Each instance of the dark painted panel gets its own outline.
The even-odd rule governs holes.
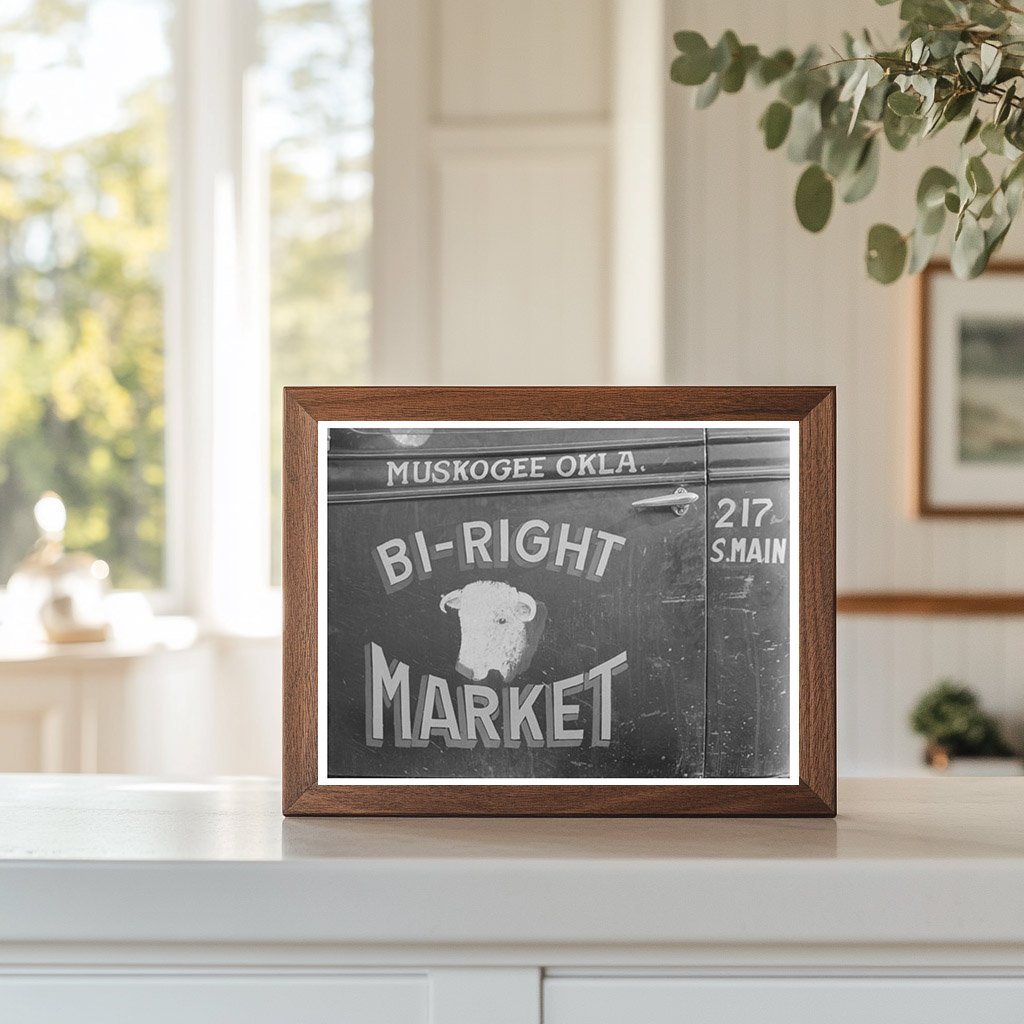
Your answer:
[[[629,446],[636,454],[637,474],[614,479],[614,487],[582,490],[547,480],[533,482],[552,489],[482,494],[450,487],[427,500],[339,501],[328,507],[328,774],[332,776],[417,777],[696,777],[703,772],[705,724],[705,529],[703,445],[681,445],[671,457],[699,499],[682,517],[667,509],[639,511],[631,502],[667,492],[664,482],[648,483],[642,469],[663,464],[664,448],[642,449],[635,431],[609,446]],[[442,729],[425,747],[396,746],[393,707],[383,714],[384,735],[378,746],[367,742],[366,644],[376,643],[387,658],[408,666],[413,703],[423,674],[432,673],[447,682],[455,707],[459,690],[473,681],[456,669],[460,654],[461,610],[441,611],[442,596],[480,582],[502,583],[530,597],[538,609],[528,628],[539,635],[527,668],[507,681],[495,670],[477,681],[503,700],[508,690],[542,684],[535,708],[544,744],[448,746]],[[566,727],[584,731],[565,745],[553,745],[552,684],[584,673],[625,652],[626,668],[611,677],[610,736],[594,742],[595,702],[601,687],[597,683],[566,695],[566,702],[579,706],[578,716],[566,718]],[[568,523],[570,540],[581,541],[584,528],[592,529],[583,572],[570,572],[571,550],[559,568],[550,554],[536,564],[515,564],[515,533],[533,518],[547,524],[549,538]],[[418,564],[416,532],[421,531],[430,566],[390,589],[373,550],[388,540],[402,538],[410,561]],[[491,523],[491,538],[484,551],[494,560],[501,555],[502,519],[510,532],[508,565],[475,563],[469,565],[459,542],[465,522]],[[476,451],[484,456],[508,443],[499,431],[475,431]],[[624,544],[611,544],[603,568],[598,531],[625,538]],[[557,431],[567,451],[579,450],[580,431]],[[533,551],[543,535],[535,525],[527,548]],[[585,431],[605,445],[612,440],[601,431]],[[429,438],[420,452],[434,453]],[[543,438],[549,445],[556,432],[548,430]],[[453,541],[451,552],[435,547]]]
[[[736,778],[782,776],[789,774],[789,685],[790,663],[789,624],[789,571],[790,567],[788,441],[740,442],[734,436],[719,438],[713,430],[709,434],[708,536],[709,540],[708,585],[707,776]]]

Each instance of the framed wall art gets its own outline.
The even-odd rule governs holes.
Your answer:
[[[835,572],[834,391],[829,388],[290,388],[284,394],[284,812],[288,814],[409,815],[829,815],[835,814]]]
[[[991,264],[982,277],[969,281],[958,281],[946,263],[934,263],[921,274],[919,299],[918,378],[918,414],[916,510],[922,516],[1024,516],[1024,303],[1024,263]]]

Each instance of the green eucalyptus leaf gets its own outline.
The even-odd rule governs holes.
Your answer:
[[[897,151],[902,151],[909,143],[911,135],[903,129],[903,118],[893,112],[888,106],[883,116],[883,130],[886,139],[891,148]]]
[[[879,153],[880,149],[877,137],[872,137],[864,144],[857,164],[851,177],[844,187],[842,193],[842,200],[847,203],[855,203],[866,197],[873,189],[877,181],[880,163]]]
[[[1013,109],[1012,105],[1016,95],[1016,83],[1012,82],[1006,89],[998,103],[994,115],[994,120],[998,125],[1007,120]]]
[[[875,280],[883,284],[891,283],[900,277],[907,261],[907,242],[897,229],[888,224],[876,224],[869,231],[867,241],[866,265],[869,275]]]
[[[1017,216],[1021,205],[1021,201],[1024,196],[1024,156],[1022,156],[1004,173],[1002,181],[1002,189],[1007,201],[1007,211],[1011,220]]]
[[[671,79],[680,84],[689,86],[702,85],[711,74],[711,52],[703,36],[695,32],[679,32],[675,34],[676,45],[682,53],[672,61],[670,72]]]
[[[733,30],[727,30],[723,34],[711,52],[711,63],[712,71],[721,74],[731,65],[735,57],[743,47]]]
[[[822,153],[822,126],[818,102],[806,101],[794,110],[788,138],[787,155],[790,160],[795,163],[817,160]]]
[[[978,136],[983,126],[982,120],[975,115],[970,122],[961,142],[961,146],[966,146]]]
[[[790,128],[793,112],[791,107],[780,101],[774,101],[766,110],[761,118],[760,125],[764,133],[765,144],[767,149],[774,150],[780,147],[785,140]]]
[[[679,52],[685,54],[697,51],[701,51],[710,52],[710,48],[704,36],[697,32],[689,30],[683,30],[673,33],[673,40],[676,47]]]
[[[994,183],[991,175],[983,160],[980,156],[973,156],[968,161],[966,171],[967,180],[977,194],[989,195],[994,190]]]
[[[839,95],[841,91],[839,87],[833,87],[826,92],[819,102],[819,106],[822,124],[837,123],[841,112],[837,113],[839,105]]]
[[[977,96],[972,92],[966,92],[952,95],[945,103],[943,109],[943,118],[948,122],[962,118],[971,112]]]
[[[947,211],[945,203],[941,203],[937,206],[924,210],[919,210],[918,217],[917,230],[927,235],[939,235],[944,227]]]
[[[883,116],[883,126],[886,139],[890,146],[895,150],[900,151],[904,150],[912,139],[921,131],[924,121],[923,117],[901,117],[887,110]]]
[[[944,61],[951,57],[962,44],[960,31],[954,30],[934,31],[929,36],[929,47],[933,60]]]
[[[915,95],[898,91],[893,91],[888,98],[888,107],[894,114],[902,116],[916,114],[920,107],[920,99]]]
[[[804,72],[806,99],[820,102],[833,87],[832,79],[826,69],[814,68]]]
[[[697,109],[705,109],[711,105],[719,94],[721,89],[720,76],[714,72],[706,82],[697,89],[694,98],[694,104]]]
[[[1024,159],[1017,159],[1004,173],[1002,181],[1004,187],[1011,182],[1017,179],[1024,179]]]
[[[805,72],[796,71],[787,76],[780,86],[779,94],[780,98],[792,106],[797,107],[807,99],[807,76]]]
[[[918,22],[931,26],[939,26],[954,22],[958,19],[958,11],[943,0],[903,0],[900,12],[900,18],[905,21]]]
[[[1011,222],[1017,215],[1020,209],[1022,198],[1024,198],[1024,178],[1019,178],[1004,187],[1004,192],[1007,202],[1007,212]]]
[[[965,88],[972,89],[976,89],[980,88],[981,71],[979,64],[972,59],[968,62],[965,58],[963,52],[959,52],[954,55],[954,63]]]
[[[852,131],[858,117],[859,110],[870,85],[868,69],[874,62],[862,61],[855,68],[853,72],[846,81],[839,97],[841,103],[851,102],[852,108],[849,123],[849,131]]]
[[[935,133],[943,127],[945,123],[943,106],[937,104],[931,108],[931,112],[926,119],[926,123],[921,137],[927,137]]]
[[[1006,142],[1004,129],[1000,125],[989,122],[982,127],[980,134],[980,138],[987,151],[994,155],[1003,155]]]
[[[920,74],[912,75],[910,80],[912,88],[922,97],[924,102],[922,110],[926,112],[930,111],[935,102],[936,82],[935,78]]]
[[[869,88],[861,105],[860,116],[860,121],[876,122],[882,119],[886,106],[887,99],[894,89],[892,83],[885,78]]]
[[[672,62],[670,68],[670,79],[679,84],[688,86],[699,85],[706,81],[710,73],[710,61],[704,61],[703,64],[697,63],[685,56],[678,56]]]
[[[791,71],[795,64],[795,57],[791,51],[784,49],[780,49],[770,56],[762,57],[753,70],[753,76],[757,84],[763,87],[783,78]]]
[[[1005,14],[987,2],[975,2],[970,4],[968,15],[971,22],[997,31],[1006,28],[1009,22]]]
[[[834,196],[833,183],[818,164],[810,164],[799,179],[795,195],[795,205],[798,218],[804,228],[812,232],[819,232],[824,228],[830,218]]]
[[[735,55],[733,61],[721,74],[721,87],[723,92],[730,93],[736,93],[742,89],[748,72],[758,59],[759,55],[757,48],[752,46],[743,46]]]
[[[990,41],[986,41],[981,45],[979,53],[982,71],[982,86],[989,86],[995,82],[1001,66],[1003,57],[1001,48]]]
[[[978,220],[968,211],[964,211],[953,243],[951,257],[951,264],[954,274],[959,278],[965,280],[976,276],[984,266],[986,251],[986,243],[985,234]]]
[[[933,166],[927,169],[921,177],[917,192],[916,199],[919,210],[926,212],[944,204],[947,191],[956,184],[957,180],[955,176],[945,169],[937,166]]]
[[[955,192],[947,192],[944,199],[944,205],[948,212],[955,214],[959,213],[961,204],[958,194]]]
[[[914,232],[911,238],[909,257],[909,262],[907,268],[908,273],[915,274],[922,270],[930,261],[936,249],[941,236],[941,231],[929,233],[924,231],[919,227]]]
[[[985,232],[985,246],[986,250],[984,266],[979,269],[978,274],[986,267],[992,255],[1001,248],[1013,220],[1006,213],[997,218]]]
[[[821,164],[828,175],[836,179],[840,178],[854,169],[863,149],[865,140],[862,134],[856,137],[849,135],[838,126],[824,129],[822,136]]]

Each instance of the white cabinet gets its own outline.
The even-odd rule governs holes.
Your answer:
[[[392,1024],[428,1024],[428,982],[425,974],[402,976],[380,975],[295,976],[163,976],[111,977],[98,973],[91,977],[0,978],[0,1018],[21,1024],[50,1024],[62,1020],[72,1020],[79,1024],[118,1024],[145,1020],[146,1024]]]
[[[695,1024],[706,1021],[756,1021],[760,1024],[792,1024],[806,1020],[821,1024],[961,1024],[965,1021],[983,1021],[987,1024],[1019,1024],[1024,1017],[1024,979],[970,978],[935,979],[814,977],[810,978],[688,978],[654,977],[577,978],[553,977],[544,983],[544,1024]]]
[[[259,779],[28,775],[0,777],[0,1023],[42,1024],[66,1019],[101,1024],[350,1024],[702,1024],[755,1021],[761,1024],[1017,1024],[1024,1022],[1024,803],[1019,779],[945,778],[840,781],[838,820],[281,819],[279,785]]]

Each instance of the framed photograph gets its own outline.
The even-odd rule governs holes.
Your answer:
[[[834,391],[830,388],[289,388],[284,393],[284,813],[294,814],[395,815],[834,815],[835,811],[835,570]]]
[[[920,516],[1024,516],[1024,302],[1024,263],[992,264],[982,277],[969,281],[958,281],[946,263],[934,263],[921,274],[919,305],[919,390],[916,506]]]

